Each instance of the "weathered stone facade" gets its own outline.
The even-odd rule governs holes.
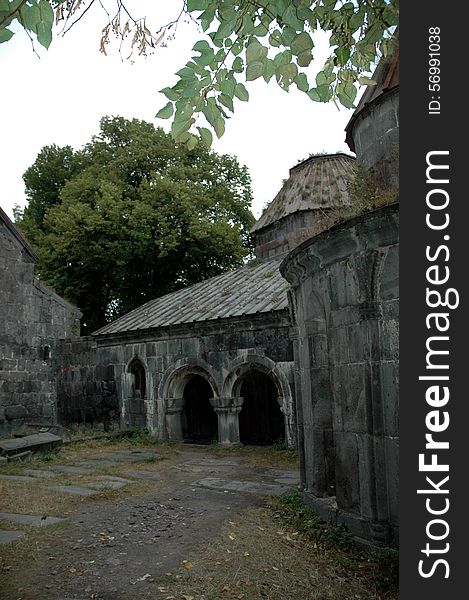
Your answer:
[[[35,278],[33,272],[37,256],[18,231],[4,212],[0,208],[0,287],[1,291],[0,314],[0,433],[8,433],[25,421],[39,421],[54,422],[56,418],[56,403],[55,366],[58,339],[78,335],[80,312]]]
[[[345,522],[356,536],[381,543],[396,544],[398,534],[398,213],[396,204],[369,213],[340,225],[306,242],[287,257],[281,267],[282,273],[292,284],[295,319],[298,329],[298,340],[295,361],[300,392],[297,399],[302,476],[308,499],[320,513],[334,520]]]
[[[179,440],[190,439],[190,434],[200,434],[205,442],[212,440],[203,435],[206,431],[184,432],[184,409],[187,393],[200,378],[207,382],[206,393],[197,397],[208,416],[212,410],[217,426],[214,436],[221,444],[232,445],[240,442],[239,416],[243,408],[242,386],[249,374],[261,373],[273,382],[272,400],[283,417],[284,427],[281,437],[291,445],[296,444],[296,427],[294,409],[293,352],[289,313],[286,309],[273,314],[161,328],[153,331],[134,332],[87,337],[77,342],[65,342],[58,370],[58,396],[59,418],[62,422],[77,421],[102,422],[106,419],[118,419],[121,427],[147,428],[161,439]],[[270,404],[270,410],[275,411],[276,407]],[[264,443],[277,440],[264,439]]]

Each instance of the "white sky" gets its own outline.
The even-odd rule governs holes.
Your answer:
[[[33,162],[43,146],[55,143],[79,148],[98,132],[100,118],[104,115],[143,119],[169,130],[168,121],[156,120],[153,115],[168,101],[158,90],[176,82],[175,72],[189,60],[191,47],[202,36],[193,24],[181,24],[174,40],[148,58],[137,57],[134,62],[121,60],[116,42],[109,48],[107,57],[99,52],[100,31],[106,23],[105,16],[96,5],[65,37],[56,36],[47,52],[36,44],[40,59],[33,53],[27,36],[20,30],[8,43],[0,44],[0,70],[2,77],[0,96],[2,116],[0,135],[1,206],[11,217],[14,204],[26,205],[22,175]],[[261,80],[247,84],[250,95],[249,103],[235,102],[235,114],[227,123],[225,135],[213,145],[214,151],[236,155],[249,169],[253,184],[253,213],[259,216],[265,203],[271,200],[279,190],[291,167],[313,152],[350,152],[345,142],[345,127],[351,115],[351,111],[330,104],[314,103],[293,84],[288,95],[278,87],[273,79],[269,85]],[[156,2],[128,0],[127,7],[135,7],[135,16],[146,14],[149,28],[156,29],[176,15],[179,2]],[[327,44],[322,44],[322,58],[310,66],[310,85],[314,83],[314,75],[323,64]]]

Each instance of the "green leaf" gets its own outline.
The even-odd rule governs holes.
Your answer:
[[[44,48],[48,49],[52,40],[52,23],[39,22],[36,26],[36,32],[38,41]]]
[[[212,49],[209,43],[205,40],[201,40],[197,42],[196,43],[192,49],[195,51],[203,53],[204,52],[208,50],[212,50]]]
[[[377,82],[374,80],[370,78],[363,76],[362,76],[358,78],[358,82],[362,85],[373,86],[377,85]]]
[[[304,27],[304,22],[299,19],[298,18],[296,10],[296,7],[290,4],[281,16],[281,20],[287,25],[288,25],[297,31],[302,31]]]
[[[337,58],[339,65],[345,65],[349,59],[350,57],[350,49],[347,47],[340,47],[335,50],[335,54]]]
[[[282,35],[280,31],[275,29],[269,37],[269,44],[273,47],[278,47],[282,45]]]
[[[297,35],[297,34],[296,30],[291,27],[287,26],[283,29],[281,37],[281,41],[284,46],[290,46],[290,45]]]
[[[223,94],[221,94],[218,98],[219,102],[222,104],[232,112],[234,112],[234,107],[232,98]]]
[[[300,73],[295,77],[294,81],[296,84],[299,90],[303,92],[308,92],[309,88],[309,86],[307,78],[305,74],[304,73]]]
[[[176,113],[175,118],[172,125],[171,132],[173,139],[180,142],[184,141],[183,135],[187,133],[191,126],[195,121],[195,119],[191,118],[184,117]],[[186,138],[187,141],[187,135]]]
[[[190,133],[189,139],[187,142],[187,147],[189,151],[193,150],[197,145],[198,143],[198,139],[195,135],[191,134]]]
[[[291,43],[291,49],[293,54],[297,56],[303,53],[311,50],[315,46],[311,37],[308,33],[304,31],[295,37]]]
[[[167,87],[160,90],[160,93],[164,94],[169,100],[176,101],[180,96],[180,92],[172,88]]]
[[[197,127],[198,130],[203,144],[205,144],[209,149],[211,146],[213,141],[213,137],[211,131],[208,129],[204,127]]]
[[[313,59],[313,54],[309,51],[308,51],[301,53],[297,58],[297,62],[300,67],[307,67],[311,63]]]
[[[236,85],[236,81],[233,76],[228,76],[222,83],[221,81],[220,87],[223,94],[224,94],[232,99],[234,96]]]
[[[267,56],[268,50],[256,40],[249,44],[246,50],[246,60],[248,65],[251,63],[260,62]]]
[[[13,32],[8,29],[4,28],[6,29],[0,29],[0,43],[6,42],[9,41],[14,34]]]
[[[275,65],[274,61],[270,59],[266,59],[264,65],[264,69],[263,76],[264,80],[268,83],[273,75],[275,74]]]
[[[196,11],[200,11],[204,10],[208,8],[211,2],[211,0],[187,0],[187,10],[190,12]]]
[[[220,117],[220,110],[216,102],[215,98],[211,97],[206,99],[206,104],[202,111],[207,120],[210,124],[210,125],[214,126],[215,121]]]
[[[312,100],[316,102],[320,102],[321,100],[321,99],[318,92],[316,88],[311,88],[307,93],[307,94]]]
[[[166,119],[170,118],[173,114],[174,110],[173,102],[169,102],[156,114],[156,118]]]
[[[232,68],[235,72],[239,73],[243,72],[244,68],[244,64],[242,59],[240,57],[236,57],[233,62],[232,64]]]
[[[355,99],[357,94],[357,90],[352,82],[347,81],[345,82],[339,82],[336,89],[336,93],[338,98],[342,105],[348,108],[353,108]]]
[[[249,99],[249,94],[245,86],[241,83],[237,83],[235,90],[235,95],[239,100],[244,101],[248,101]]]
[[[252,81],[262,76],[264,72],[264,62],[254,62],[247,65],[246,74],[246,81]]]
[[[217,118],[213,124],[214,129],[216,134],[218,138],[222,137],[225,131],[225,123],[224,119],[220,116],[221,117]]]

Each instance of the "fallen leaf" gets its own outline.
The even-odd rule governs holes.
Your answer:
[[[192,563],[188,561],[184,561],[184,568],[189,569],[193,568],[193,564]]]

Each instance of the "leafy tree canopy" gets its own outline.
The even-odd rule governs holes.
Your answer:
[[[101,120],[101,131],[80,151],[52,146],[43,148],[24,176],[30,201],[18,223],[35,245],[41,258],[38,267],[38,275],[83,310],[87,333],[147,301],[240,265],[249,252],[248,231],[254,220],[249,208],[252,198],[249,173],[232,156],[216,154],[201,143],[189,151],[186,145],[177,144],[163,130],[143,121],[106,117]]]
[[[226,121],[234,111],[235,101],[248,101],[249,93],[245,83],[261,78],[268,82],[273,78],[286,92],[293,84],[313,100],[321,102],[338,101],[347,108],[353,108],[359,85],[372,85],[373,81],[366,76],[378,56],[390,54],[393,46],[392,34],[398,22],[399,0],[181,0],[179,13],[173,21],[153,29],[142,19],[134,19],[122,0],[99,0],[105,6],[106,22],[100,44],[101,51],[106,53],[106,46],[113,35],[120,39],[121,44],[127,40],[133,50],[143,54],[160,44],[181,18],[188,17],[196,21],[206,36],[194,45],[192,58],[177,73],[176,85],[161,90],[168,101],[156,116],[172,120],[171,134],[176,141],[185,143],[192,149],[201,138],[206,144],[211,145],[213,132],[220,138],[224,133]],[[52,39],[52,24],[63,20],[68,28],[80,19],[95,0],[0,0],[0,43],[9,40],[13,34],[9,26],[16,20],[44,46],[48,47]],[[319,30],[327,32],[330,37],[331,55],[312,82],[308,70],[314,54],[314,33]]]

